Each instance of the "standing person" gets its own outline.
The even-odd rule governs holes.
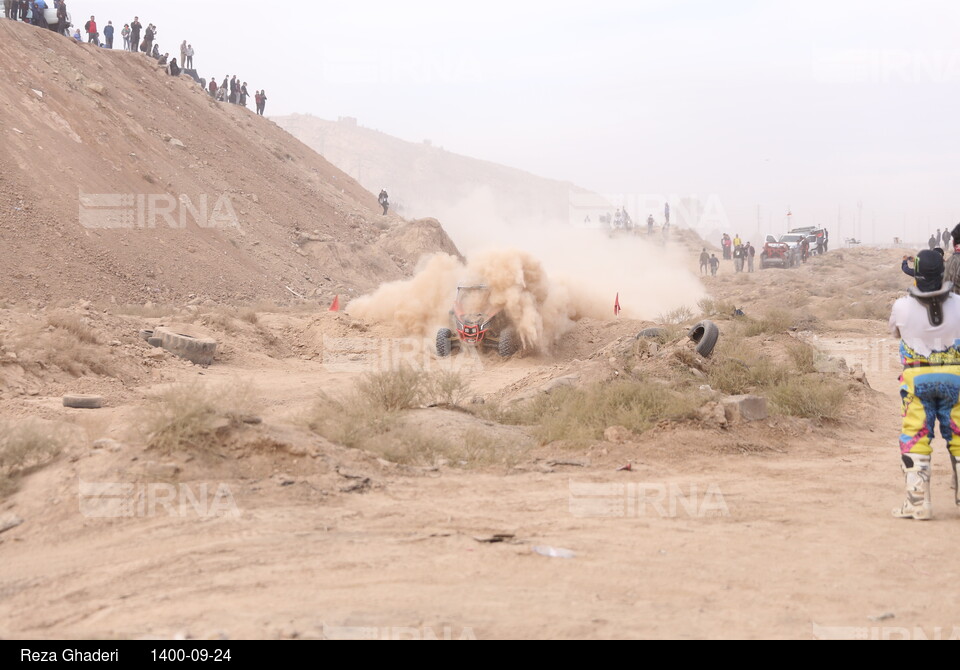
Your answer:
[[[748,242],[746,250],[747,256],[748,265],[749,273],[755,273],[755,263],[756,249],[751,245],[753,244]]]
[[[734,249],[743,245],[743,242],[738,232],[734,237],[733,244]]]
[[[108,21],[107,25],[104,29],[104,33],[106,48],[113,49],[114,31],[114,26],[112,25],[112,21]]]
[[[730,260],[732,256],[731,254],[732,240],[728,234],[724,233],[722,237],[721,244],[723,251],[723,260]]]
[[[67,8],[66,4],[66,0],[60,0],[57,4],[58,32],[62,35],[69,37],[69,25]]]
[[[928,246],[931,251],[937,247],[938,243],[937,236],[933,235],[932,234],[928,242]]]
[[[803,264],[808,262],[810,247],[808,238],[805,236],[801,244],[801,254]]]
[[[700,261],[700,270],[702,275],[706,275],[708,272],[708,267],[710,264],[710,256],[706,249],[704,248],[700,256],[699,263]]]
[[[943,250],[948,251],[952,248],[951,241],[951,232],[946,229],[944,229],[942,236],[943,244]]]
[[[211,78],[209,85],[209,94],[216,100],[218,86],[217,83],[216,78]]]
[[[960,457],[960,433],[955,432],[960,413],[960,345],[960,297],[952,293],[952,286],[944,281],[944,262],[939,253],[927,250],[917,256],[916,277],[917,283],[908,296],[899,299],[894,305],[889,324],[891,333],[901,340],[900,350],[904,371],[902,376],[903,426],[900,442],[902,469],[905,477],[906,501],[892,513],[896,518],[926,520],[932,519],[930,482],[932,447],[935,425],[939,421],[941,435],[946,441],[950,452],[955,481]],[[955,496],[955,502],[960,506],[960,490]]]
[[[383,209],[383,214],[385,217],[388,213],[389,207],[389,198],[388,194],[385,189],[382,189],[378,197],[378,201]]]
[[[953,291],[960,294],[960,223],[952,231],[952,239],[953,253],[946,262],[945,273],[944,280],[953,284]]]
[[[942,242],[942,234],[941,229],[938,229],[933,237],[935,238],[936,242],[935,246],[940,246]]]
[[[99,35],[96,22],[94,16],[91,16],[89,21],[85,25],[85,30],[88,36],[88,43],[99,45]]]
[[[713,277],[717,276],[720,265],[720,259],[715,255],[717,254],[712,254],[710,260],[711,273]]]
[[[741,245],[737,245],[734,250],[733,254],[735,269],[735,273],[742,273],[744,269],[744,259],[745,261],[744,247]]]
[[[187,60],[187,43],[185,39],[180,46],[180,58],[179,63],[185,64]]]
[[[192,45],[188,45],[186,53],[186,58],[185,65],[186,69],[194,69],[194,65],[193,60],[195,51]]]
[[[671,210],[669,202],[667,202],[664,209],[665,221],[665,225],[670,226],[670,218]]]
[[[121,32],[121,36],[123,40],[124,48],[125,52],[130,50],[130,44],[131,30],[129,24],[125,24]]]
[[[247,85],[244,81],[240,89],[240,94],[239,103],[242,107],[246,108],[247,104],[247,99],[249,96]]]
[[[12,0],[4,0],[4,19],[11,19],[12,17],[13,4]]]
[[[648,216],[647,223],[647,228],[648,236],[652,236],[655,223],[655,221],[652,214]]]
[[[142,42],[140,45],[140,51],[150,56],[153,50],[153,42],[155,35],[152,24],[149,24],[144,31],[144,37]]]
[[[172,58],[170,62],[166,69],[169,75],[176,77],[180,75],[181,71],[181,67],[179,66],[176,58]]]
[[[261,90],[261,99],[259,115],[264,117],[265,110],[265,106],[267,101],[267,97],[265,93],[265,90]]]
[[[140,38],[142,27],[142,25],[139,21],[138,17],[135,16],[134,20],[130,25],[130,50],[136,53],[140,45]]]

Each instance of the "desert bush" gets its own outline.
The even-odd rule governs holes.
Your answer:
[[[770,397],[776,408],[786,414],[818,421],[836,421],[842,419],[846,388],[841,382],[816,375],[805,375],[800,377],[793,378],[779,385],[772,390]]]
[[[164,318],[176,313],[177,309],[167,305],[155,305],[151,303],[146,305],[140,304],[110,305],[107,309],[111,314],[125,316],[131,316],[143,318]]]
[[[409,366],[401,366],[397,368],[385,371],[365,374],[357,381],[356,390],[361,400],[372,407],[388,412],[392,412],[416,407],[422,404],[428,389],[428,377],[424,372]]]
[[[705,318],[720,319],[732,319],[737,307],[734,303],[727,301],[718,301],[711,298],[703,298],[698,304],[702,314]]]
[[[744,336],[749,337],[764,335],[782,334],[794,327],[798,319],[797,315],[783,310],[771,310],[761,318],[757,319],[748,318],[743,321],[742,331]]]
[[[686,306],[682,306],[659,316],[658,318],[658,322],[664,324],[674,324],[676,325],[683,324],[690,321],[696,316],[692,309]]]
[[[605,384],[596,384],[583,388],[562,388],[552,393],[538,397],[518,411],[517,422],[533,426],[537,436],[544,444],[560,440],[579,443],[600,439],[607,427],[620,425],[640,434],[665,419],[680,420],[693,418],[702,403],[698,393],[682,393],[648,380],[634,381],[624,380]]]
[[[62,452],[68,441],[68,435],[61,429],[36,420],[0,421],[0,496],[4,496],[15,490],[17,477],[27,469],[45,465]]]
[[[471,394],[471,388],[469,383],[458,371],[442,370],[431,375],[427,379],[427,392],[435,404],[444,405],[461,405],[469,399]]]
[[[101,346],[83,342],[75,333],[64,328],[55,327],[52,331],[45,330],[34,332],[21,333],[17,340],[17,350],[20,363],[24,368],[33,372],[38,372],[52,368],[57,368],[75,377],[91,374],[113,376],[116,372],[116,364],[111,351]]]
[[[141,424],[147,439],[148,448],[167,453],[182,449],[204,449],[216,444],[216,431],[225,427],[241,425],[243,418],[256,413],[257,401],[255,393],[250,385],[241,383],[222,387],[216,387],[195,383],[172,386],[154,398],[144,411]]]
[[[388,431],[365,448],[390,461],[407,465],[434,466],[442,463],[459,468],[466,468],[496,465],[512,466],[521,460],[527,449],[519,445],[502,441],[477,429],[469,430],[463,436],[430,433],[426,430],[408,424],[396,429]]]
[[[84,318],[76,314],[65,312],[57,312],[48,316],[47,321],[47,325],[70,334],[79,342],[86,344],[101,344],[101,339],[97,332],[94,330]]]
[[[241,321],[255,325],[259,323],[259,317],[256,311],[251,308],[242,308],[237,311],[237,318]]]
[[[750,356],[744,359],[725,356],[716,356],[707,373],[708,381],[711,387],[728,395],[740,395],[756,392],[762,392],[783,382],[788,377],[789,371],[765,357],[761,356]]]
[[[802,374],[806,374],[815,372],[815,365],[817,354],[816,350],[810,345],[804,342],[798,342],[791,344],[788,348],[788,353],[793,363],[796,370]]]

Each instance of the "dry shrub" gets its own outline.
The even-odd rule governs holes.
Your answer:
[[[171,387],[154,398],[144,411],[142,419],[143,430],[146,435],[148,448],[167,453],[182,449],[207,449],[217,443],[216,435],[220,429],[242,425],[243,418],[256,413],[258,402],[253,388],[248,384],[234,384],[230,386],[214,387],[195,382]]]
[[[17,348],[20,364],[29,371],[38,373],[51,368],[56,368],[75,377],[80,377],[87,374],[110,376],[116,375],[116,366],[113,352],[109,348],[81,341],[76,334],[64,328],[56,327],[52,331],[44,330],[23,334],[18,338]]]
[[[744,336],[749,337],[753,337],[763,335],[768,335],[783,334],[795,327],[798,320],[798,316],[790,312],[782,310],[772,310],[759,319],[747,319],[743,321],[742,331]]]
[[[256,311],[250,308],[245,308],[237,310],[237,318],[241,321],[255,325],[259,323],[259,317]]]
[[[734,303],[727,301],[720,301],[709,298],[705,298],[697,303],[702,313],[705,318],[720,319],[729,319],[734,317],[737,307]]]
[[[99,335],[90,325],[87,320],[76,314],[65,312],[56,312],[47,317],[47,325],[56,329],[64,331],[74,337],[78,342],[86,344],[100,344],[102,341]]]
[[[839,421],[842,417],[847,388],[842,383],[816,375],[805,375],[791,379],[773,389],[770,397],[777,409],[789,415],[821,421]]]
[[[799,342],[789,345],[788,352],[796,370],[802,374],[806,374],[815,372],[815,364],[817,356],[816,350],[810,345],[804,342]]]
[[[603,432],[611,426],[623,426],[637,433],[645,432],[662,420],[682,420],[694,418],[697,410],[702,404],[702,398],[695,392],[682,393],[663,385],[644,380],[638,381],[622,380],[611,383],[596,384],[583,388],[566,387],[535,399],[517,411],[516,422],[534,427],[537,436],[543,444],[561,440],[576,443],[583,443],[602,438]]]
[[[505,443],[476,429],[470,430],[461,436],[441,434],[437,435],[415,426],[407,425],[388,431],[366,448],[390,461],[403,464],[423,466],[447,465],[464,468],[500,465],[512,466],[517,464],[527,452],[527,448],[514,444]]]
[[[453,465],[470,466],[509,462],[520,453],[516,448],[501,446],[494,439],[485,437],[479,432],[461,436],[429,433],[412,422],[402,420],[405,411],[428,404],[456,405],[470,395],[470,389],[458,372],[446,371],[430,374],[406,366],[400,369],[366,375],[358,381],[354,392],[342,398],[322,396],[306,418],[306,424],[313,431],[336,443],[349,447],[365,450],[397,463],[420,465],[436,465],[441,459]]]
[[[696,315],[690,307],[683,306],[670,311],[664,314],[661,314],[658,318],[658,323],[679,325],[691,321]]]
[[[448,370],[442,370],[431,375],[428,379],[428,391],[436,405],[458,406],[464,403],[470,398],[472,391],[470,385],[459,372]]]
[[[36,420],[8,421],[0,421],[0,497],[15,491],[17,478],[26,470],[45,465],[62,452],[66,446],[68,439],[66,432],[61,428]]]
[[[428,378],[423,371],[407,366],[402,366],[396,369],[363,375],[356,384],[357,393],[363,402],[373,408],[388,412],[393,412],[421,406],[427,390]]]

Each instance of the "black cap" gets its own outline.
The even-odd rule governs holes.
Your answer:
[[[931,250],[925,250],[918,253],[916,273],[917,286],[919,290],[926,293],[940,290],[942,287],[945,268],[944,258],[942,254]]]
[[[955,245],[960,245],[960,224],[958,224],[953,230],[951,234]]]

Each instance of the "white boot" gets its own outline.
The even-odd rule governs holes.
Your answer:
[[[930,481],[931,465],[931,456],[910,454],[902,456],[902,468],[905,475],[907,498],[900,508],[893,510],[893,516],[897,518],[921,520],[930,520],[932,516],[932,506]]]

